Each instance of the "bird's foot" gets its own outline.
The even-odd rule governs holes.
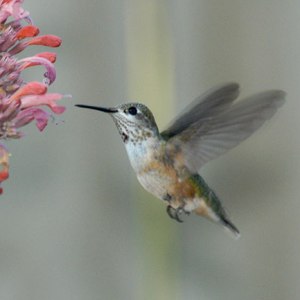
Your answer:
[[[190,213],[186,211],[185,211],[183,207],[180,207],[176,208],[176,209],[169,205],[168,205],[166,210],[170,218],[171,218],[181,223],[184,221],[181,218],[182,214],[185,213],[185,215],[189,215]]]
[[[163,196],[163,200],[168,201],[166,202],[170,202],[172,200],[172,196],[168,193],[167,193]]]

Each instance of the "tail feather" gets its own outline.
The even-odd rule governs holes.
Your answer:
[[[223,226],[225,230],[231,234],[236,240],[240,237],[240,233],[236,226],[230,221],[224,209],[220,204],[217,211],[215,211],[209,206],[207,204],[204,200],[201,200],[199,206],[193,211],[197,214],[205,217],[212,221],[217,223]]]
[[[238,239],[240,237],[240,233],[236,226],[226,217],[223,217],[223,215],[220,219],[221,226],[222,224],[227,232],[228,231],[231,235],[232,234],[235,239]]]
[[[224,208],[220,200],[215,193],[207,184],[202,177],[198,174],[194,174],[191,178],[193,183],[197,188],[198,192],[198,196],[197,207],[193,210],[197,214],[206,217],[211,220],[215,222],[220,224],[237,239],[240,235],[240,233],[236,226],[230,221]]]

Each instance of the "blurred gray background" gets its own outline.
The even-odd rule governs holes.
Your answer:
[[[0,299],[45,300],[124,299],[283,300],[299,299],[300,289],[300,203],[299,194],[300,166],[299,109],[300,81],[300,2],[295,0],[280,1],[262,0],[245,1],[237,0],[189,0],[185,1],[111,0],[89,1],[67,0],[25,0],[24,5],[43,34],[50,33],[63,37],[63,44],[57,51],[57,80],[49,90],[74,95],[62,101],[67,107],[67,112],[50,124],[41,135],[33,125],[24,128],[26,138],[5,143],[12,154],[10,179],[3,184],[4,192],[0,200]],[[239,81],[244,96],[266,89],[279,88],[288,91],[287,103],[271,121],[243,144],[204,167],[201,173],[221,198],[243,236],[235,242],[219,227],[201,218],[192,216],[183,225],[172,221],[166,216],[164,204],[141,189],[130,166],[122,142],[111,120],[98,112],[74,108],[75,103],[110,106],[131,100],[143,102],[152,109],[160,128],[166,126],[171,118],[201,93],[216,84],[230,81]],[[26,80],[41,79],[42,69],[37,68],[26,73]],[[42,49],[33,48],[26,53],[35,53]]]

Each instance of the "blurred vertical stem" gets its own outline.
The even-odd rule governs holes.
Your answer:
[[[128,82],[130,100],[143,102],[152,110],[158,123],[165,123],[166,119],[170,120],[170,112],[173,96],[173,64],[166,2],[157,0],[127,0],[126,30]],[[162,211],[166,208],[156,198],[141,190],[136,195],[136,208],[138,212],[137,229],[138,239],[141,243],[138,250],[138,266],[144,277],[139,279],[140,285],[137,290],[137,299],[172,299],[176,298],[178,259],[178,251],[176,233],[174,229],[174,225]]]

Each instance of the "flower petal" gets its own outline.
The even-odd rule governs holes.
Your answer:
[[[54,66],[52,62],[50,62],[47,58],[35,56],[31,56],[33,57],[29,57],[19,60],[19,62],[21,65],[22,66],[21,69],[28,67],[28,63],[34,64],[41,65],[45,66],[46,70],[46,72],[44,75],[46,79],[47,79],[46,84],[49,85],[55,80],[56,76],[56,71]],[[22,65],[23,63],[23,67]],[[25,63],[25,67],[24,65]]]
[[[39,33],[39,28],[33,25],[28,25],[23,27],[17,32],[16,37],[19,41],[20,40],[25,38],[37,36]]]
[[[29,95],[36,95],[45,94],[47,91],[47,87],[45,84],[38,82],[30,82],[28,83],[17,90],[9,99],[9,103],[13,102],[12,101],[20,99],[22,97]]]
[[[49,35],[44,35],[35,37],[28,41],[28,45],[39,45],[51,47],[58,47],[61,45],[62,39],[59,37],[55,35],[47,34]]]
[[[53,112],[57,114],[61,114],[65,111],[65,107],[63,106],[58,106],[56,102],[58,100],[64,97],[63,96],[62,94],[55,93],[51,93],[49,94],[37,95],[33,95],[22,97],[21,102],[21,109],[24,109],[29,107],[45,105],[49,107]]]
[[[47,60],[52,63],[55,63],[56,59],[56,53],[52,52],[42,52],[33,56],[33,57],[37,58],[43,58]],[[30,67],[45,64],[40,61],[35,60],[28,58],[22,60],[23,62],[20,68],[23,70]],[[54,70],[54,65],[53,68]]]
[[[50,116],[49,113],[48,113],[43,110],[39,108],[29,108],[20,112],[14,121],[15,123],[15,127],[17,128],[22,127],[28,124],[34,120],[36,120],[36,124],[37,128],[41,131],[47,126],[48,120]]]
[[[48,34],[50,35],[37,36],[25,41],[19,43],[8,52],[12,55],[13,55],[17,54],[24,50],[27,47],[31,45],[38,45],[52,47],[59,47],[61,44],[62,40],[60,37],[53,35]]]

